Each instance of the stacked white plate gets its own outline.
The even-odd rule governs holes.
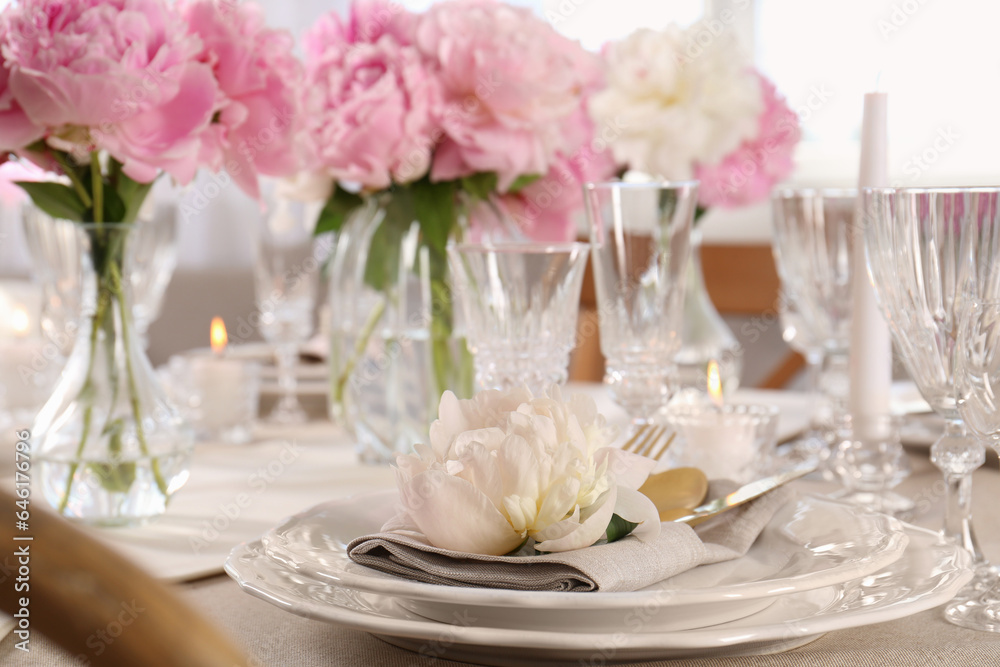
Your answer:
[[[383,492],[329,502],[290,518],[257,541],[235,548],[225,568],[245,591],[293,613],[374,633],[391,643],[427,654],[493,665],[570,661],[600,664],[648,659],[772,653],[802,645],[829,631],[891,620],[935,607],[950,599],[971,576],[971,559],[965,551],[932,532],[898,522],[890,517],[815,497],[798,497],[779,511],[744,558],[699,567],[639,591],[622,593],[557,593],[438,586],[406,580],[357,565],[346,557],[345,546],[356,536],[373,533],[394,513],[395,492]]]

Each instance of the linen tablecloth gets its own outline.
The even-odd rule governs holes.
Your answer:
[[[229,577],[216,574],[232,545],[254,538],[286,516],[327,499],[394,485],[390,469],[363,467],[356,463],[351,442],[344,432],[329,424],[313,424],[297,430],[261,431],[258,443],[242,446],[199,445],[189,486],[179,493],[168,514],[155,524],[138,531],[94,531],[162,578],[174,580],[183,596],[206,617],[228,632],[250,658],[252,665],[315,667],[369,665],[384,667],[463,664],[450,661],[440,651],[424,656],[392,646],[362,632],[301,618],[243,593]],[[829,633],[811,644],[773,656],[632,663],[638,665],[973,665],[1000,664],[1000,636],[964,630],[944,622],[938,609],[891,622]],[[910,450],[913,473],[898,490],[919,501],[914,523],[935,527],[940,523],[941,489],[938,473],[926,458],[926,450]],[[1000,496],[1000,474],[993,467],[976,472],[974,491],[977,527],[988,556],[1000,562],[1000,517],[991,511]],[[13,635],[0,641],[0,665],[79,665],[78,659],[41,638],[33,637],[31,653],[15,650]],[[784,405],[784,413],[802,421],[803,415],[794,416],[795,406],[806,403],[791,394],[753,392],[752,399],[769,398]],[[832,486],[802,481],[794,483],[804,492],[825,491]],[[93,664],[101,664],[94,656],[87,656]]]

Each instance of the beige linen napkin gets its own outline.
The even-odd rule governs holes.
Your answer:
[[[793,494],[786,488],[782,488],[706,522],[694,529],[687,525],[669,522],[663,523],[659,537],[646,543],[630,536],[616,542],[567,552],[525,557],[478,555],[440,549],[408,536],[386,533],[357,537],[347,547],[349,558],[361,565],[416,581],[445,585],[537,591],[634,591],[702,564],[725,561],[744,555],[776,512]],[[708,498],[720,497],[733,490],[734,484],[727,482],[712,482]]]

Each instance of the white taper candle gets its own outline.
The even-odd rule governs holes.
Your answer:
[[[856,221],[852,263],[852,316],[850,332],[849,375],[850,387],[848,408],[855,424],[870,423],[871,418],[889,414],[889,404],[892,376],[892,351],[889,331],[876,302],[874,290],[866,264],[863,221],[859,206]],[[887,148],[887,93],[874,92],[865,95],[860,158],[859,187],[888,187]]]

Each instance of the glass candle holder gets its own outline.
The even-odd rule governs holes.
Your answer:
[[[666,411],[666,419],[679,436],[669,451],[671,463],[676,466],[689,466],[701,469],[709,479],[727,479],[742,483],[746,483],[769,473],[773,467],[779,409],[775,406],[751,404],[717,404],[700,402],[692,404],[671,404]]]
[[[206,354],[202,355],[183,355],[171,357],[167,371],[167,383],[172,398],[192,425],[199,440],[221,441],[232,444],[243,444],[251,441],[258,412],[260,385],[260,367],[257,363]]]

